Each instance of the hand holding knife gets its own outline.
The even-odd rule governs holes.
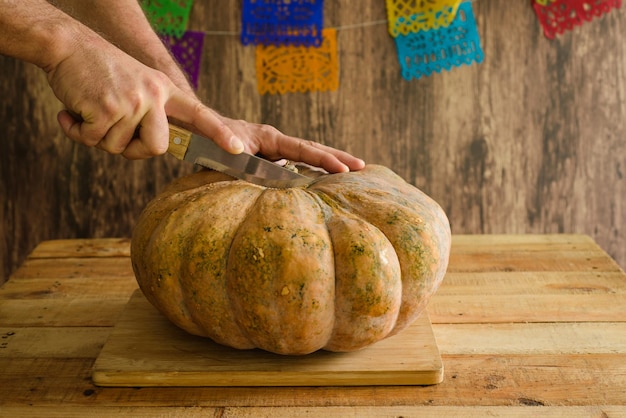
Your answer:
[[[239,154],[232,154],[224,150],[211,140],[174,125],[169,124],[169,144],[168,153],[179,159],[213,169],[243,180],[266,187],[277,188],[301,187],[310,184],[315,179],[292,171],[272,162],[256,156],[243,152]]]

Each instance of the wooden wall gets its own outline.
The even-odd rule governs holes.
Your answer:
[[[485,55],[484,63],[408,82],[401,78],[394,44],[383,24],[338,31],[340,86],[337,92],[259,96],[256,91],[253,47],[242,47],[237,36],[207,35],[198,93],[205,101],[227,115],[272,124],[284,131],[345,149],[372,163],[385,164],[435,198],[448,213],[454,233],[587,233],[626,268],[626,72],[626,10],[618,10],[553,40],[545,39],[528,1],[480,0],[473,2]],[[58,132],[55,116],[59,106],[39,69],[0,56],[0,121],[4,131],[0,164],[0,277],[7,277],[39,241],[52,238],[130,236],[135,221],[143,206],[170,180],[191,170],[168,156],[135,163],[72,143]],[[240,1],[203,0],[195,2],[189,28],[193,30],[239,31],[240,25]],[[383,0],[365,0],[357,3],[326,1],[325,26],[341,26],[386,19]]]

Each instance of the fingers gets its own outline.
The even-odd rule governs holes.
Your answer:
[[[83,117],[82,117],[77,113],[66,110],[61,110],[57,116],[57,120],[65,135],[69,138],[79,143],[89,146],[96,146],[104,136],[106,133],[107,129],[102,128],[98,129],[96,125],[86,123]]]
[[[218,116],[221,121],[229,126],[239,137],[244,139],[247,151],[254,154],[258,153],[272,160],[287,159],[308,164],[313,166],[320,167],[332,173],[361,170],[365,165],[362,159],[357,158],[346,152],[318,143],[291,136],[287,136],[271,125],[249,123],[243,120],[235,120],[224,117]]]
[[[308,145],[322,150],[326,155],[330,155],[333,157],[324,157],[331,160],[321,166],[328,165],[327,171],[334,172],[344,172],[339,170],[335,171],[329,166],[333,165],[340,167],[337,162],[348,169],[344,171],[357,171],[363,169],[365,166],[365,162],[361,159],[354,156],[346,152],[330,147],[318,143],[310,142]]]
[[[211,139],[218,145],[230,153],[237,154],[246,150],[244,143],[226,123],[220,118],[218,114],[194,98],[180,91],[174,93],[167,102],[165,106],[165,110],[168,115],[184,123],[188,126],[195,129],[201,134]]]
[[[168,122],[165,113],[155,109],[148,112],[141,120],[139,115],[133,118],[122,118],[111,126],[102,137],[103,128],[99,129],[92,124],[83,120],[77,120],[70,112],[65,110],[60,112],[57,117],[59,124],[67,137],[88,146],[92,146],[112,154],[122,154],[125,158],[134,160],[147,158],[165,153],[168,148]]]
[[[298,161],[322,168],[331,173],[337,173],[360,170],[365,166],[365,163],[360,159],[346,152],[315,142],[285,135],[274,128],[266,126],[262,126],[261,130],[266,136],[265,141],[260,141],[260,152],[264,155],[270,158],[286,158],[293,161]]]
[[[57,115],[57,120],[64,134],[69,138],[78,142],[76,134],[75,136],[76,129],[80,130],[80,127],[76,128],[74,126],[80,123],[66,110],[61,110]]]
[[[138,159],[142,159],[163,154],[167,151],[169,142],[168,120],[164,113],[158,109],[153,109],[146,114],[142,120],[139,131],[139,137],[132,140],[128,143],[122,154],[125,158],[133,160]]]
[[[363,168],[365,164],[362,160],[357,158],[346,152],[342,151],[311,141],[300,140],[292,137],[289,143],[293,142],[295,147],[293,153],[289,152],[294,157],[286,157],[296,161],[300,161],[323,168],[327,171],[333,173],[338,173],[359,170]]]
[[[97,145],[97,148],[112,154],[120,154],[124,153],[129,143],[133,138],[140,122],[137,117],[131,118],[122,117],[122,118],[112,125]]]

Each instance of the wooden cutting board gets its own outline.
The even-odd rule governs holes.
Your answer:
[[[92,377],[95,384],[101,386],[145,387],[150,386],[318,386],[389,385],[428,385],[440,383],[443,379],[443,366],[428,314],[424,312],[416,322],[399,334],[356,352],[348,353],[332,353],[321,350],[305,356],[283,356],[259,350],[238,350],[219,345],[206,338],[193,336],[173,325],[150,304],[138,289],[133,295],[95,362]]]

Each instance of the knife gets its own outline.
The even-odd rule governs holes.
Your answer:
[[[224,150],[211,140],[174,125],[169,124],[169,145],[168,152],[178,159],[209,168],[258,185],[273,188],[288,188],[305,186],[312,183],[315,179],[292,171],[265,159],[243,152],[239,154],[232,154]]]

